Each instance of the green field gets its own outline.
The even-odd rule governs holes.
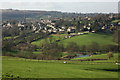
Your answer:
[[[65,34],[61,34],[63,35],[51,35],[48,37],[47,38],[38,40],[31,43],[32,44],[40,46],[41,44],[47,41],[49,41],[49,39],[53,39],[51,40],[53,41],[58,39],[63,40]]]
[[[62,44],[66,45],[70,42],[74,42],[78,44],[79,45],[88,45],[94,42],[98,43],[100,45],[107,45],[111,44],[116,45],[115,41],[114,43],[113,40],[113,36],[111,35],[103,34],[89,33],[90,34],[79,35],[81,36],[76,36],[66,39],[63,40],[62,37],[63,39],[64,35],[60,36],[51,36],[55,39],[59,39],[60,37],[61,41],[58,43],[64,43]],[[32,42],[32,44],[36,45],[40,45],[40,44],[45,42],[45,39],[43,39],[36,41]]]
[[[36,60],[13,57],[9,57],[5,56],[2,57],[2,68],[3,78],[11,78],[15,77],[24,78],[118,78],[118,65],[114,63],[116,62],[114,61],[118,61],[118,53],[114,53],[114,57],[109,60],[91,61],[78,61],[76,60],[83,59],[93,59],[97,58],[104,59],[108,58],[107,55],[108,54],[103,54],[95,55],[88,57],[81,58],[77,58],[67,61],[67,63],[66,64],[62,63],[65,61],[63,60]],[[48,41],[51,37],[53,41],[58,39],[61,41],[57,43],[62,43],[65,45],[66,45],[70,42],[74,42],[78,44],[79,45],[89,45],[94,42],[96,42],[100,45],[107,45],[111,44],[114,45],[118,45],[114,42],[113,41],[113,36],[111,35],[104,34],[88,33],[90,34],[86,34],[72,37],[67,39],[63,39],[65,35],[66,34],[58,35],[49,35],[51,36],[45,39],[41,39],[37,41],[32,42],[31,44],[38,45],[38,46],[47,41]],[[39,48],[38,50],[33,52],[35,54],[40,54],[41,52],[41,50]],[[68,53],[63,53],[62,52],[63,56],[68,55]],[[10,52],[13,53],[18,53],[16,52]]]
[[[71,59],[73,60],[86,59],[108,59],[108,58],[107,54],[101,54],[97,55],[94,55],[86,57],[77,58]],[[113,53],[114,58],[113,56],[110,60],[105,60],[105,62],[113,62],[118,61],[119,57],[118,59],[119,53]],[[98,60],[97,62],[99,62]]]
[[[3,39],[8,39],[17,38],[19,36],[10,37],[12,36],[8,37],[4,37]]]
[[[2,64],[3,70],[3,78],[5,77],[4,75],[8,74],[16,77],[16,76],[20,78],[118,78],[118,72],[116,70],[118,69],[118,65],[117,65],[114,63],[105,63],[89,62],[72,61],[66,61],[69,63],[65,64],[64,65],[63,61],[47,60],[32,60],[28,59],[26,60],[22,58],[16,58],[3,56]]]
[[[74,42],[78,44],[79,45],[88,45],[94,42],[98,43],[100,45],[106,45],[111,44],[115,45],[117,43],[113,42],[113,40],[112,35],[98,34],[93,33],[89,33],[89,34],[82,35],[73,37],[62,41],[60,42],[63,43],[66,45],[70,42]]]
[[[113,22],[120,22],[120,19],[116,20],[111,21]]]

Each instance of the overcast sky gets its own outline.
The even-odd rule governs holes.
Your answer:
[[[55,11],[70,12],[76,12],[81,13],[79,12],[86,13],[97,13],[95,12],[100,13],[114,13],[118,12],[118,1],[120,0],[99,0],[99,3],[98,0],[1,0],[1,2],[0,0],[1,4],[0,8],[3,9],[10,9],[10,8],[14,9],[29,10],[40,10]]]
[[[0,0],[0,2],[116,2],[120,1],[120,0]]]

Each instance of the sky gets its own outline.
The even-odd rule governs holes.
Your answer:
[[[0,0],[0,2],[118,2],[120,0]]]
[[[38,10],[53,11],[71,12],[80,13],[117,13],[118,11],[118,1],[120,0],[0,0],[0,8],[3,9],[12,9],[10,8],[14,9],[27,10]]]

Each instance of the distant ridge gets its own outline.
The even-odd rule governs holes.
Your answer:
[[[102,13],[85,13],[87,14],[83,13],[85,14],[81,13],[71,13],[56,11],[50,11],[36,10],[24,10],[10,9],[0,9],[2,12],[2,19],[5,20],[23,20],[25,14],[26,16],[26,18],[34,19],[47,18],[49,16],[51,16],[53,18],[67,18],[65,17],[70,18],[74,18],[79,16],[83,17],[88,16],[95,16],[99,14],[104,14]]]

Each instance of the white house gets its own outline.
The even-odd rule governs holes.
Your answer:
[[[105,29],[105,26],[104,26],[100,29]]]
[[[25,25],[24,25],[19,22],[18,25],[18,27],[25,27]]]
[[[67,32],[74,32],[76,28],[77,27],[69,27],[67,30]]]
[[[12,27],[10,23],[7,24],[8,27]]]

